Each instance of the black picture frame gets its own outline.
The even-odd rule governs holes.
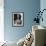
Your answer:
[[[24,12],[12,12],[12,26],[15,27],[24,27]]]

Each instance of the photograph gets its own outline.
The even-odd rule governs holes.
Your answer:
[[[12,15],[12,25],[15,26],[24,26],[24,12],[13,12]]]

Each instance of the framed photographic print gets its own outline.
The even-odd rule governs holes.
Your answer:
[[[23,28],[24,24],[24,12],[12,12],[12,24],[14,27],[18,27],[22,26]]]

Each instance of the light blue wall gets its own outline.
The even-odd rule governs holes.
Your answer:
[[[33,18],[37,16],[36,15],[35,12],[39,11],[40,7],[40,0],[4,0],[5,4],[4,2],[4,34],[5,38],[4,36],[5,40],[10,41],[17,41],[21,38],[25,36],[30,30],[31,32]],[[20,11],[24,12],[24,27],[12,27],[12,12],[16,12],[18,11],[22,12]]]
[[[43,16],[43,23],[41,20],[40,25],[41,25],[46,27],[46,10],[43,12],[42,18]],[[46,0],[41,0],[40,3],[40,10],[43,11],[41,10],[46,9],[46,4]]]

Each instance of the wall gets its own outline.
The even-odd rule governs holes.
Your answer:
[[[40,25],[42,25],[46,27],[46,19],[45,21],[46,17],[46,10],[44,11],[42,16],[44,20],[43,19],[43,23],[41,20]],[[41,11],[44,9],[46,9],[46,0],[41,0],[40,3],[40,7]]]
[[[36,12],[38,12],[40,9],[40,0],[4,0],[4,36],[5,40],[10,41],[17,41],[21,38],[25,36],[30,30],[31,32],[32,26],[32,25],[34,17],[36,17],[35,11]],[[12,27],[12,12],[16,12],[18,11],[22,12],[20,11],[24,12],[24,27]]]

